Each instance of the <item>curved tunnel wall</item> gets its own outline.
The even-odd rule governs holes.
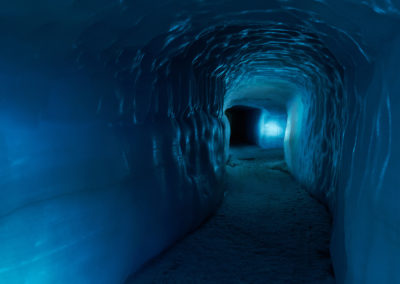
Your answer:
[[[8,283],[76,281],[106,283],[121,282],[143,263],[200,223],[216,209],[223,196],[222,179],[229,131],[223,113],[224,105],[237,99],[238,90],[248,90],[249,86],[266,91],[278,83],[291,91],[270,98],[253,96],[251,103],[288,108],[289,123],[285,146],[286,157],[292,174],[307,187],[310,192],[328,204],[335,218],[331,249],[337,281],[351,283],[400,282],[397,270],[399,247],[397,171],[399,154],[395,146],[399,136],[393,131],[399,115],[397,93],[400,87],[396,76],[399,64],[399,7],[388,1],[366,1],[360,4],[354,1],[272,1],[268,4],[257,1],[213,1],[213,5],[200,1],[144,3],[101,1],[62,2],[55,5],[45,4],[17,9],[18,0],[1,9],[3,18],[13,29],[3,30],[0,111],[0,175],[1,179],[0,278]],[[22,16],[26,24],[17,22]]]

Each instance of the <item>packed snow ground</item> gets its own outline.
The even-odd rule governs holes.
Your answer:
[[[173,246],[156,259],[147,264],[137,273],[128,279],[127,283],[334,283],[329,254],[329,247],[331,220],[326,208],[314,199],[288,174],[281,149],[269,150],[249,146],[232,148],[230,158],[227,164],[227,191],[224,201],[216,214],[197,230]]]

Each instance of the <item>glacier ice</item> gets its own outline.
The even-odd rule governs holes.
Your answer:
[[[229,138],[229,126],[223,111],[239,103],[287,113],[287,124],[284,137],[285,158],[291,172],[311,193],[329,206],[334,221],[331,250],[337,283],[400,283],[400,255],[399,168],[400,152],[396,146],[400,136],[395,130],[399,118],[400,6],[397,1],[383,0],[226,1],[170,0],[166,1],[92,0],[50,2],[17,0],[0,5],[0,283],[120,283],[149,259],[195,228],[217,208],[223,197],[223,178]]]

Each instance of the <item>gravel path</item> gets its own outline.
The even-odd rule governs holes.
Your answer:
[[[282,150],[264,150],[253,147],[232,148],[227,167],[227,182],[228,190],[221,207],[216,214],[200,228],[176,244],[160,256],[146,265],[137,273],[129,279],[126,283],[308,283],[334,283],[331,271],[331,263],[329,255],[330,217],[324,206],[309,196],[287,172]]]

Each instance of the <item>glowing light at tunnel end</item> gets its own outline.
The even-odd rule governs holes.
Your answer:
[[[285,134],[286,126],[286,118],[284,118],[279,114],[272,114],[264,110],[260,118],[258,126],[258,144],[263,148],[268,148],[283,147],[283,142]]]
[[[260,132],[262,136],[274,137],[278,137],[283,135],[283,128],[275,121],[266,121],[268,122],[262,123],[260,125]]]

